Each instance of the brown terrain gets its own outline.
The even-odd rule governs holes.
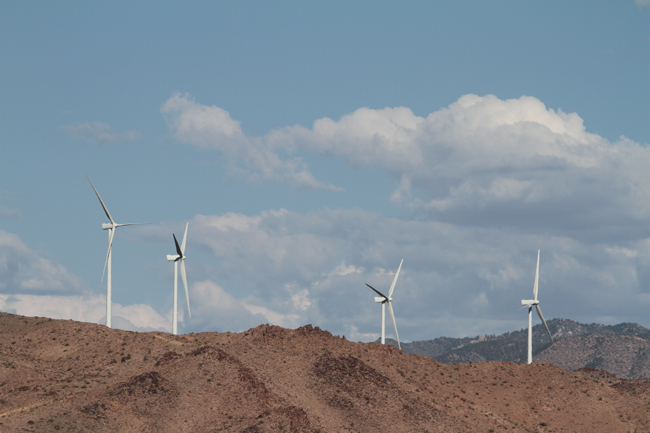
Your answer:
[[[486,362],[446,365],[426,356],[406,354],[392,346],[373,343],[354,343],[309,325],[293,330],[263,325],[242,333],[203,333],[178,336],[157,332],[140,333],[109,329],[101,325],[0,313],[0,432],[83,432],[330,432],[650,432],[650,382],[646,379],[620,380],[611,374],[593,369],[571,372],[547,363],[519,364],[507,362]]]

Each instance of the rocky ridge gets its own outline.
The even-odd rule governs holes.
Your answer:
[[[501,431],[524,432],[606,432],[649,431],[650,390],[647,381],[622,381],[610,374],[592,369],[570,372],[547,363],[521,365],[508,362],[487,362],[447,365],[429,357],[405,354],[393,346],[370,343],[354,343],[309,325],[293,330],[263,325],[242,333],[205,333],[176,336],[160,332],[138,333],[111,329],[95,324],[0,314],[0,431],[69,432],[282,432],[488,432]]]

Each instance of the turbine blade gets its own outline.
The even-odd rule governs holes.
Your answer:
[[[552,344],[554,344],[554,342],[552,336],[548,327],[545,321],[540,308],[539,305],[535,305],[538,315],[542,321],[544,325],[551,340]]]
[[[189,299],[189,295],[186,275],[185,264],[184,260],[181,260],[181,274],[185,290],[186,297],[188,310],[189,317],[191,318],[191,313]]]
[[[126,226],[141,225],[145,225],[154,224],[152,223],[146,222],[148,223],[130,223],[120,224],[116,224],[117,227]]]
[[[90,180],[86,172],[86,175],[91,185],[91,186],[96,194],[105,212],[105,213],[113,225],[114,224],[115,224],[108,210],[100,196],[96,189]]]
[[[180,247],[178,243],[174,233],[173,236],[175,243],[176,250],[178,255],[179,255],[179,259],[183,257],[183,255]]]
[[[392,297],[392,296],[399,273],[400,272],[403,261],[403,258],[400,263],[399,267],[395,275],[394,279],[390,288],[388,297]]]
[[[397,329],[396,324],[394,313],[392,307],[391,302],[388,302],[388,307],[389,311],[392,321],[397,339],[398,345],[398,347],[401,351],[401,346]]]
[[[188,226],[190,224],[186,223],[186,227],[183,239],[181,246],[181,250],[184,256],[185,247],[186,245],[186,241]]]
[[[366,283],[366,285],[379,295],[384,298],[387,299],[387,297],[377,290],[371,286]]]
[[[112,243],[115,229],[113,228],[114,229],[109,229],[109,236],[107,253],[104,267],[101,280],[103,282],[104,275],[106,271],[107,264],[109,256],[111,252],[112,247]]]
[[[538,254],[536,272],[536,273],[533,292],[534,294],[534,300],[537,301],[538,291],[539,271],[540,249],[539,251],[538,249]]]

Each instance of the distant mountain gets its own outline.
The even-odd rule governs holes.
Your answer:
[[[548,362],[564,369],[575,370],[581,368],[596,368],[609,371],[621,378],[635,378],[650,377],[650,330],[634,323],[623,323],[616,325],[583,324],[567,319],[554,319],[547,322],[556,344],[552,345],[543,325],[539,324],[533,327],[533,357],[536,362]],[[446,364],[488,361],[508,361],[522,364],[526,361],[527,341],[527,327],[518,331],[509,332],[498,335],[484,335],[475,337],[455,338],[443,337],[435,339],[401,344],[403,352],[429,356]],[[396,341],[388,339],[389,343],[396,345]]]

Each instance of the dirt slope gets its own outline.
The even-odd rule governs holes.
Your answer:
[[[495,432],[608,432],[649,431],[650,386],[647,381],[620,381],[611,375],[596,371],[569,372],[548,364],[521,365],[504,362],[445,365],[425,356],[407,355],[392,346],[350,342],[308,325],[295,331],[264,325],[243,333],[206,333],[178,336],[161,333],[138,333],[107,329],[102,325],[0,314],[0,431],[189,432]]]

